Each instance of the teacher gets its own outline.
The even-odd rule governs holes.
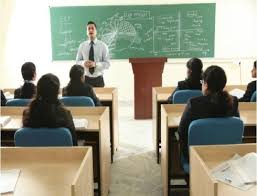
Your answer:
[[[103,77],[104,69],[108,69],[110,67],[110,63],[109,50],[107,45],[103,42],[97,39],[96,34],[97,36],[97,29],[96,25],[93,21],[89,21],[87,24],[87,32],[88,40],[81,43],[79,47],[76,59],[76,63],[85,67],[85,82],[89,84],[94,87],[104,87],[105,85]]]

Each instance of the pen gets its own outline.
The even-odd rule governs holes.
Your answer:
[[[257,181],[253,181],[249,182],[245,182],[244,185],[256,185],[257,183]]]

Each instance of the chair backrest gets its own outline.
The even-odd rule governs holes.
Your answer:
[[[25,106],[29,105],[29,104],[31,101],[31,99],[11,99],[6,102],[6,106]]]
[[[95,106],[94,102],[93,102],[92,98],[85,96],[64,96],[66,97],[61,97],[60,100],[65,106]]]
[[[192,121],[189,126],[188,139],[188,145],[202,145],[223,144],[238,144],[242,142],[242,140],[244,129],[243,121],[239,118],[235,117],[227,117],[223,118],[212,118],[200,119]]]
[[[250,101],[251,102],[256,102],[256,90],[252,95]]]
[[[203,95],[201,90],[179,90],[175,92],[173,96],[173,103],[176,104],[182,104],[187,103],[188,100],[193,97],[201,96]]]
[[[22,146],[26,147],[31,146],[38,146],[36,147],[45,146],[73,146],[72,136],[70,132],[67,128],[29,128],[25,127],[27,128],[22,128],[16,131],[14,137],[15,142],[15,146]]]

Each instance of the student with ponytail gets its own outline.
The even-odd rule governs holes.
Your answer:
[[[24,80],[24,85],[17,89],[16,88],[14,94],[14,98],[17,98],[30,99],[35,95],[36,91],[36,87],[33,82],[36,78],[36,68],[33,62],[27,62],[23,64],[21,70],[22,76]]]
[[[239,117],[238,106],[238,101],[236,97],[233,97],[223,90],[225,86],[227,81],[225,72],[221,67],[213,65],[207,68],[203,74],[202,87],[203,96],[192,98],[189,100],[181,118],[180,124],[178,129],[181,143],[182,152],[188,159],[188,129],[191,122],[198,119],[208,118],[223,117],[227,117],[234,116]]]
[[[187,90],[185,89],[192,90],[201,90],[201,85],[200,81],[202,78],[202,69],[203,65],[201,60],[199,58],[195,58],[195,57],[189,60],[186,65],[187,67],[187,77],[185,80],[181,81],[178,82],[178,86],[177,87],[168,99],[168,100],[169,103],[173,103],[173,96],[176,91],[181,90]]]
[[[28,109],[24,110],[23,115],[23,127],[28,127],[37,128],[44,127],[53,128],[64,127],[69,129],[71,133],[73,140],[73,145],[77,145],[77,141],[75,129],[72,116],[69,110],[65,109],[58,99],[58,96],[60,85],[59,79],[55,75],[51,74],[44,74],[39,80],[37,84],[37,92],[35,97],[30,104]]]
[[[85,82],[84,71],[84,67],[83,67],[80,65],[73,65],[71,69],[69,74],[70,76],[70,81],[67,86],[63,88],[62,96],[87,96],[91,98],[92,98],[93,102],[94,102],[95,106],[101,106],[101,104],[95,93],[93,89],[90,85]]]

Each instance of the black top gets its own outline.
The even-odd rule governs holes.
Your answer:
[[[169,104],[170,103],[173,103],[173,97],[175,92],[179,90],[201,90],[202,85],[201,85],[200,81],[194,82],[191,81],[187,79],[183,81],[179,81],[178,84],[178,85],[171,95],[168,99]]]
[[[45,106],[38,104],[35,109],[34,107],[34,112],[30,114],[29,113],[29,109],[25,109],[23,113],[23,127],[27,127],[38,128],[42,127],[53,128],[63,127],[68,128],[72,136],[74,146],[77,146],[77,140],[74,123],[73,124],[73,119],[71,114],[70,111],[62,107],[63,106],[59,103],[55,105],[53,105],[48,109],[52,111],[50,112],[45,112],[48,110],[44,109],[41,109]]]
[[[224,111],[223,106],[214,104],[211,101],[211,97],[207,95],[208,96],[203,96],[192,98],[189,100],[184,111],[178,128],[181,147],[184,155],[187,160],[188,160],[188,130],[190,123],[194,120],[208,118],[223,117],[227,117],[234,116],[239,117],[238,104],[238,99],[235,97],[233,97],[233,102],[232,109],[228,111]]]
[[[85,83],[77,82],[71,82],[73,83],[69,83],[67,87],[63,88],[62,96],[87,96],[93,99],[95,106],[101,106],[101,104],[94,91],[92,87],[89,85]]]
[[[5,106],[7,101],[5,96],[2,90],[1,91],[1,106]]]
[[[32,83],[24,83],[24,85],[22,87],[15,89],[14,94],[14,98],[29,99],[31,99],[36,93],[36,86]],[[23,91],[22,89],[23,87]]]
[[[247,89],[243,97],[238,100],[241,102],[250,102],[251,97],[256,90],[256,81],[254,81],[250,82],[247,86]]]

